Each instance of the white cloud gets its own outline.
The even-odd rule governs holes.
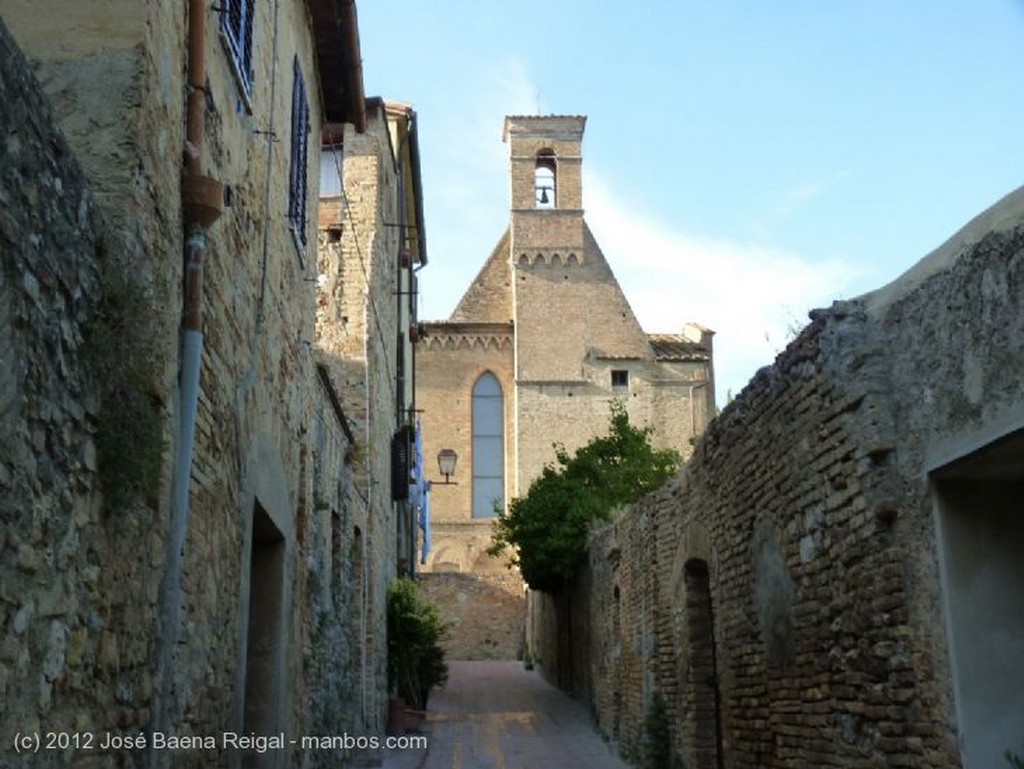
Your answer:
[[[652,332],[678,333],[686,321],[694,321],[715,330],[716,388],[720,403],[728,390],[737,394],[759,367],[769,364],[807,320],[807,310],[829,304],[849,291],[856,277],[849,265],[835,260],[816,262],[807,257],[758,244],[711,238],[674,229],[670,223],[655,220],[626,201],[618,199],[597,171],[588,169],[585,184],[587,220],[645,330]]]
[[[446,318],[497,242],[508,222],[508,149],[500,139],[505,114],[530,114],[536,112],[537,92],[520,60],[508,59],[494,64],[486,64],[463,83],[453,84],[454,100],[460,109],[442,109],[424,121],[422,130],[431,134],[431,155],[423,157],[427,231],[431,264],[423,274],[423,319]]]
[[[791,218],[800,213],[809,205],[855,175],[853,171],[847,170],[834,173],[829,176],[810,180],[786,190],[769,208],[756,217],[753,223],[753,230],[758,233],[768,232],[771,225]]]
[[[587,219],[643,327],[650,332],[679,332],[685,322],[694,321],[715,330],[717,391],[720,403],[728,392],[738,393],[760,366],[768,365],[805,321],[808,309],[827,305],[853,288],[857,274],[845,262],[816,260],[753,242],[741,242],[677,230],[670,222],[653,219],[636,204],[617,198],[598,170],[587,167],[584,190]],[[432,116],[422,129],[437,133],[432,157],[424,157],[430,267],[423,272],[423,319],[446,318],[483,264],[508,222],[508,148],[499,139],[506,114],[532,114],[537,112],[537,90],[519,60],[506,60],[471,78],[457,97],[460,105],[469,107]],[[786,215],[820,194],[840,177],[795,188],[780,204],[779,215]],[[448,225],[434,227],[434,220]]]

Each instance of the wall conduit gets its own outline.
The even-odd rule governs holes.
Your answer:
[[[179,367],[179,419],[172,477],[166,565],[161,586],[156,635],[158,642],[151,721],[151,730],[168,730],[174,710],[172,688],[174,680],[174,656],[179,636],[182,559],[189,514],[189,494],[203,343],[203,267],[207,243],[207,230],[220,216],[223,206],[223,183],[202,174],[201,161],[204,132],[206,96],[205,48],[206,0],[188,0],[187,76],[188,88],[185,119],[184,166],[181,187],[184,240],[185,274],[183,284],[183,317]],[[155,766],[168,760],[151,752],[150,765]]]

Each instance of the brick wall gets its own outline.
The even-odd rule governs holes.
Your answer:
[[[525,626],[525,607],[524,586],[518,574],[503,570],[495,573],[471,573],[443,572],[423,574],[418,578],[425,597],[441,609],[443,619],[450,627],[443,643],[448,660],[470,660],[491,659],[506,660],[522,658]]]
[[[551,678],[573,688],[594,706],[600,727],[630,756],[640,755],[646,715],[656,695],[665,700],[673,750],[692,767],[714,767],[719,749],[725,766],[798,767],[827,765],[961,767],[957,728],[975,741],[975,765],[998,766],[1004,748],[1022,748],[999,726],[967,727],[982,704],[953,705],[954,659],[946,632],[951,573],[943,566],[959,546],[940,535],[937,522],[951,519],[939,480],[947,475],[979,478],[979,490],[1017,478],[1000,461],[958,460],[988,446],[1006,446],[1020,431],[1022,346],[1021,268],[1024,263],[1023,195],[1016,193],[898,281],[873,294],[812,313],[812,322],[769,368],[763,368],[709,429],[682,474],[593,539],[588,569],[569,596],[533,598],[530,641]],[[1011,653],[995,647],[987,675],[1021,682]],[[990,590],[1015,596],[1022,587],[1010,567]],[[571,601],[574,620],[568,630],[558,601]],[[573,654],[564,642],[567,634],[587,651]],[[965,693],[972,683],[961,673],[959,686]]]

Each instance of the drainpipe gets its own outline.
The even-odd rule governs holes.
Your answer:
[[[169,708],[168,694],[174,678],[172,669],[175,648],[178,641],[181,567],[189,510],[189,491],[197,409],[202,348],[203,265],[207,243],[207,230],[221,215],[223,204],[223,183],[202,174],[201,165],[206,99],[205,46],[206,0],[188,0],[188,90],[186,106],[186,138],[184,144],[184,166],[181,187],[185,245],[184,250],[183,315],[179,378],[180,398],[180,416],[177,445],[172,476],[167,564],[162,585],[158,623],[161,648],[158,654],[154,698],[153,729],[164,728]]]
[[[365,133],[367,126],[366,98],[364,93],[362,63],[355,0],[340,0],[340,10],[342,23],[346,32],[349,57],[346,63],[346,71],[348,82],[347,92],[348,96],[348,112],[351,116],[351,121],[355,126],[357,133]]]

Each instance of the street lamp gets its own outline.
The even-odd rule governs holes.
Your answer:
[[[454,450],[446,448],[441,450],[437,455],[439,468],[440,472],[445,478],[444,484],[449,485],[454,485],[449,479],[454,473],[458,458],[458,454]]]

